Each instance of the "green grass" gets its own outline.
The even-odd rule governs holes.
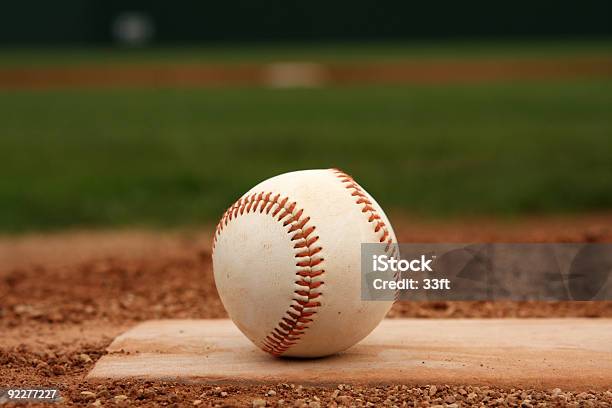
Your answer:
[[[63,228],[73,226],[150,225],[161,226],[213,222],[232,201],[262,179],[290,170],[337,166],[354,175],[385,207],[433,216],[592,211],[612,208],[612,81],[523,83],[441,86],[364,87],[299,90],[245,89],[184,90],[93,90],[0,92],[0,231],[14,231]]]
[[[95,65],[124,63],[131,64],[220,63],[262,63],[280,61],[349,62],[360,61],[392,61],[414,59],[459,58],[508,58],[512,59],[529,58],[546,58],[591,57],[612,56],[612,39],[586,40],[572,39],[509,41],[498,40],[492,41],[478,40],[426,42],[420,41],[401,43],[342,43],[320,44],[286,44],[268,45],[264,44],[236,45],[213,45],[145,48],[141,49],[119,48],[90,48],[3,49],[0,53],[0,67],[47,66],[61,66],[87,64]]]

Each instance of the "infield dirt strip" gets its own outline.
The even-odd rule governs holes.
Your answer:
[[[478,83],[491,81],[580,79],[612,77],[612,57],[602,56],[598,57],[574,57],[560,60],[538,59],[511,60],[494,58],[471,61],[452,59],[420,60],[371,63],[319,63],[301,62],[258,64],[134,64],[92,65],[53,67],[0,68],[0,89],[39,89],[129,87],[268,86],[274,87],[396,83],[419,84]]]

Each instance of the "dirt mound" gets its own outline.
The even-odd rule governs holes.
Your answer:
[[[392,387],[359,387],[334,390],[314,387],[303,387],[279,384],[275,387],[197,386],[168,383],[135,382],[91,384],[83,380],[85,374],[115,336],[137,321],[161,318],[217,318],[226,316],[215,289],[212,275],[209,230],[172,232],[117,231],[113,232],[73,232],[42,236],[0,237],[0,373],[2,384],[14,386],[57,386],[68,403],[86,406],[98,400],[103,404],[125,400],[132,404],[190,404],[199,400],[204,406],[216,404],[252,404],[253,400],[264,399],[273,405],[282,400],[311,406],[348,403],[357,405],[380,404],[388,400],[399,405],[404,401],[435,404],[480,402],[491,403],[498,400],[561,403],[592,400],[597,403],[611,402],[612,395],[601,393],[570,394],[559,391],[507,390],[485,388],[460,390],[442,385],[432,394],[431,387],[403,388],[397,390]],[[399,240],[407,242],[585,242],[612,242],[612,215],[570,218],[536,218],[510,222],[486,220],[451,221],[432,223],[403,219],[395,223]],[[560,317],[569,316],[612,317],[612,302],[416,302],[396,304],[388,316],[435,317]]]

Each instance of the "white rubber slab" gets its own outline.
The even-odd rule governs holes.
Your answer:
[[[89,375],[88,379],[119,379],[123,378],[164,379],[204,382],[230,382],[234,383],[283,382],[326,384],[347,383],[412,384],[463,384],[572,389],[601,389],[612,387],[612,319],[454,319],[450,320],[418,319],[387,319],[364,341],[340,355],[313,360],[272,358],[252,345],[229,320],[161,320],[142,323],[116,338],[108,348],[109,354],[99,360]]]

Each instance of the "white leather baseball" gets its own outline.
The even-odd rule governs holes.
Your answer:
[[[390,224],[382,209],[369,194],[349,176],[337,169],[298,171],[284,174],[265,180],[250,190],[226,211],[217,227],[213,245],[213,266],[216,285],[222,301],[230,317],[241,331],[255,344],[265,351],[276,356],[318,357],[333,354],[349,348],[370,333],[384,317],[392,305],[391,301],[361,301],[361,243],[382,242],[390,245],[397,242]]]

